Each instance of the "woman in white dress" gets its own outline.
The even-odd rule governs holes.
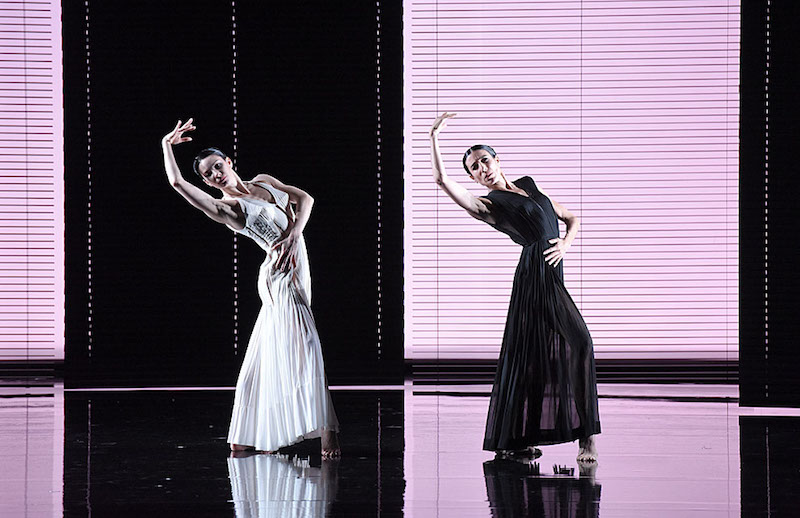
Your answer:
[[[228,440],[234,452],[249,450],[272,452],[308,438],[321,437],[322,455],[328,457],[340,455],[338,440],[338,423],[327,386],[320,343],[310,308],[311,293],[308,260],[302,234],[310,215],[313,199],[302,190],[282,183],[269,175],[261,174],[249,181],[242,181],[232,167],[232,160],[215,148],[204,149],[195,159],[194,168],[205,184],[222,192],[222,199],[213,197],[184,179],[174,158],[172,146],[192,140],[184,134],[196,128],[190,118],[185,124],[180,122],[161,140],[166,173],[172,187],[192,205],[213,220],[251,238],[266,251],[266,258],[259,271],[258,289],[262,305],[249,342],[237,383]]]

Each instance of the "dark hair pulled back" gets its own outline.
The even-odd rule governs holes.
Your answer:
[[[203,150],[198,153],[194,160],[193,165],[193,170],[199,177],[203,178],[203,177],[199,170],[199,166],[200,162],[209,156],[214,155],[220,156],[224,159],[229,158],[224,152],[219,149],[214,147],[210,147]]]
[[[484,150],[488,152],[493,158],[497,155],[494,149],[487,145],[477,144],[472,146],[467,150],[465,152],[462,159],[462,164],[464,168],[470,177],[472,177],[472,175],[468,168],[467,169],[466,161],[470,154],[474,151],[480,150]]]

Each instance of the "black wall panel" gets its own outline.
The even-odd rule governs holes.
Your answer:
[[[321,334],[330,383],[398,380],[402,373],[402,343],[401,14],[399,5],[383,9],[378,18],[376,3],[358,4],[343,8],[249,2],[165,2],[161,1],[64,3],[67,261],[67,381],[68,385],[191,384],[233,384],[259,305],[255,277],[264,252],[242,237],[235,245],[233,233],[190,207],[167,185],[158,141],[180,118],[194,117],[198,128],[191,143],[176,147],[176,155],[186,177],[196,179],[191,171],[192,156],[205,146],[218,146],[237,158],[236,169],[245,180],[264,171],[310,192],[317,200],[306,234],[312,269],[313,310]],[[378,316],[378,210],[382,216],[381,320]],[[378,141],[381,137],[383,194],[378,204]],[[234,319],[234,277],[238,285],[238,325]],[[382,45],[380,93],[378,89],[378,36]],[[378,135],[378,93],[384,122]]]
[[[800,406],[800,385],[797,374],[800,370],[800,349],[797,345],[800,328],[797,294],[800,290],[800,232],[797,225],[800,190],[797,168],[797,150],[800,137],[800,102],[797,95],[800,61],[797,51],[800,46],[800,5],[790,2],[742,2],[740,229],[740,393],[742,405]]]

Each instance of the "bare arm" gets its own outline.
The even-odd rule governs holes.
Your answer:
[[[283,183],[277,179],[267,174],[260,174],[252,180],[266,183],[288,194],[289,198],[289,202],[295,206],[295,215],[294,220],[289,228],[289,232],[294,233],[298,236],[302,234],[309,220],[314,202],[313,197],[309,194],[301,189]]]
[[[438,136],[439,132],[446,126],[446,120],[455,116],[457,114],[445,112],[434,121],[430,131],[432,168],[434,181],[448,196],[471,215],[477,219],[491,223],[495,222],[490,213],[491,202],[487,199],[475,197],[467,189],[447,175],[441,154]]]
[[[578,218],[565,207],[559,203],[551,199],[551,201],[557,217],[561,220],[565,222],[567,231],[563,239],[568,245],[571,245],[577,235],[578,230],[580,226],[580,222]]]
[[[554,245],[543,252],[546,261],[552,265],[555,266],[562,261],[566,252],[569,248],[577,235],[580,224],[578,218],[565,207],[559,203],[554,201],[544,193],[550,200],[557,218],[565,222],[567,232],[563,238],[555,238],[548,241]]]
[[[272,245],[272,250],[277,250],[279,254],[276,263],[276,268],[285,271],[296,265],[296,256],[299,242],[310,217],[314,201],[311,195],[296,187],[288,185],[267,174],[260,174],[252,180],[266,183],[279,190],[288,194],[289,198],[289,203],[295,205],[295,213],[294,218],[290,218],[290,224],[284,236]]]
[[[168,180],[173,188],[193,206],[201,211],[214,221],[241,229],[243,221],[243,216],[235,210],[234,201],[216,199],[184,179],[181,173],[173,154],[173,146],[191,140],[191,137],[182,136],[187,132],[195,129],[191,118],[183,125],[180,120],[173,130],[162,138],[161,144],[164,157],[164,165]]]

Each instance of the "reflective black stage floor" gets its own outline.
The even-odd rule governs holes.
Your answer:
[[[601,457],[595,469],[576,465],[574,444],[545,447],[541,458],[524,462],[498,460],[480,449],[489,387],[398,386],[363,389],[335,388],[333,397],[342,426],[342,460],[321,461],[316,441],[283,454],[230,458],[225,438],[233,391],[208,389],[183,390],[67,391],[58,383],[33,387],[7,380],[0,386],[0,517],[105,516],[221,516],[258,517],[325,516],[512,517],[665,516],[795,516],[800,492],[800,410],[739,408],[734,387],[692,386],[601,385],[603,434],[598,441]]]

